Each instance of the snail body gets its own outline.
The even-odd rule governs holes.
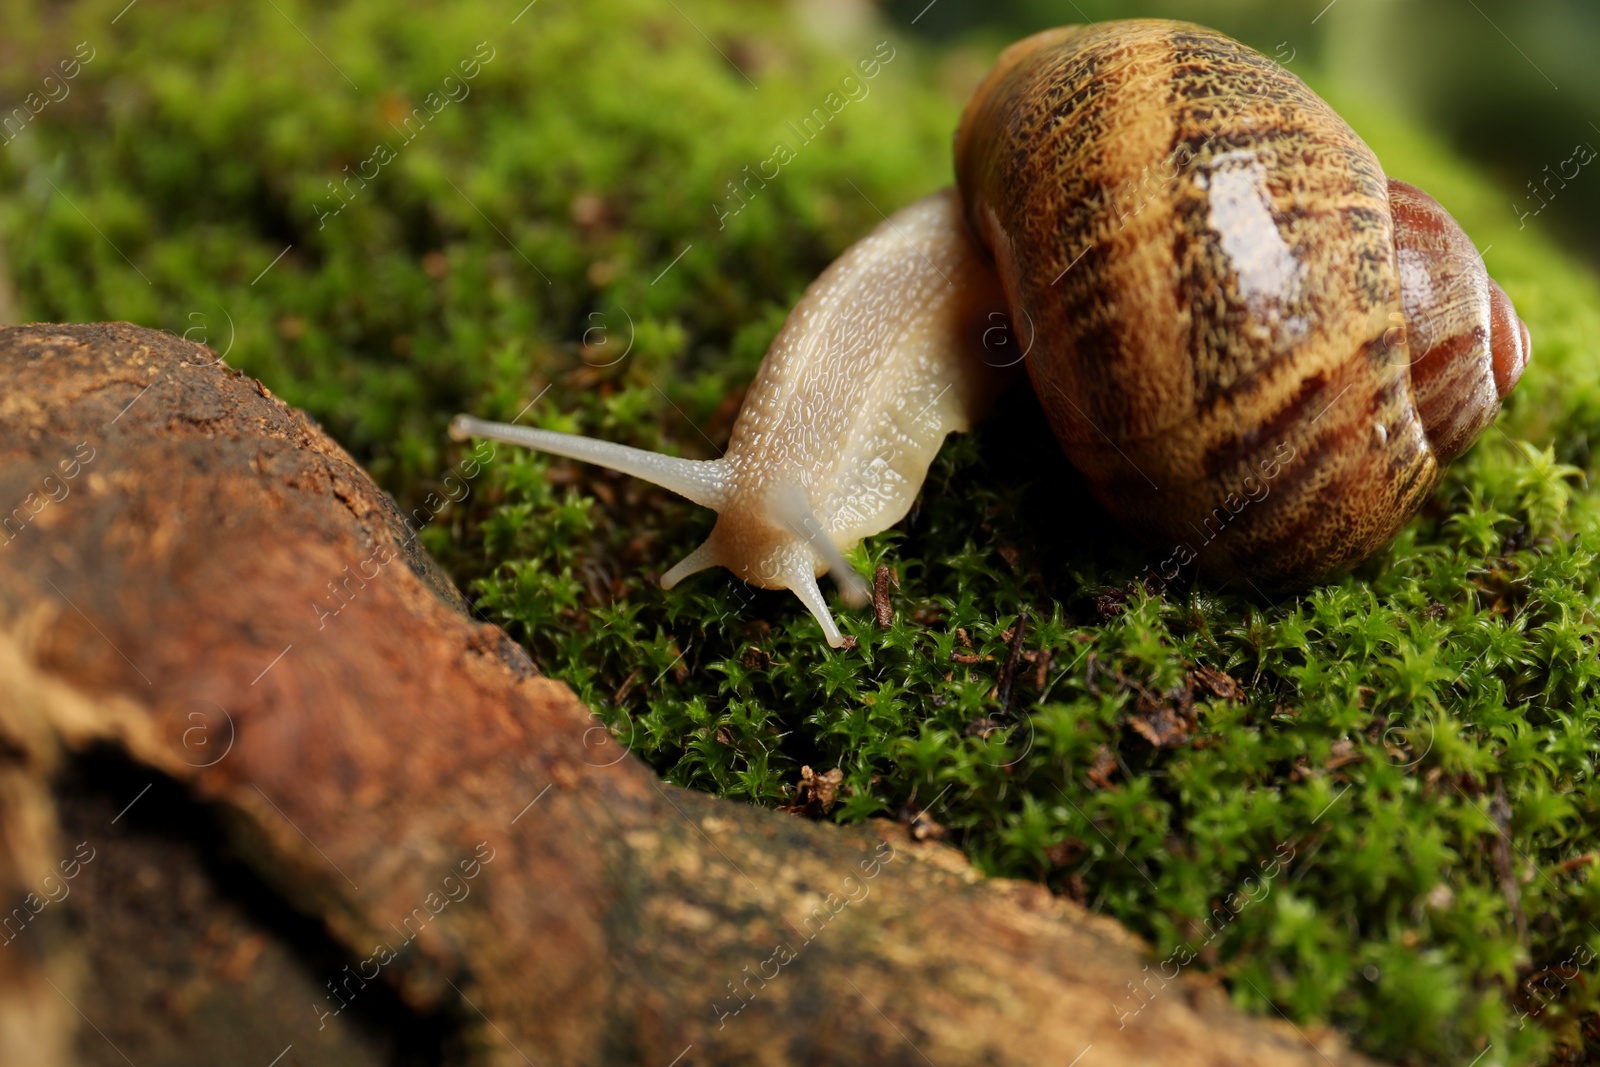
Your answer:
[[[666,589],[699,570],[721,565],[752,585],[794,591],[817,619],[832,647],[844,643],[815,579],[831,570],[846,603],[857,608],[868,601],[867,585],[842,556],[862,538],[887,529],[906,515],[946,434],[971,428],[1007,379],[971,356],[970,328],[1003,306],[998,279],[963,223],[963,210],[955,190],[942,190],[898,212],[850,248],[812,283],[785,321],[748,390],[724,456],[713,461],[686,460],[574,435],[458,417],[450,424],[452,437],[489,437],[595,463],[645,479],[719,512],[709,539],[661,577]]]
[[[1135,20],[1045,31],[1009,47],[967,105],[956,139],[957,185],[901,210],[847,251],[812,284],[788,317],[750,387],[723,458],[693,462],[570,435],[456,417],[452,437],[486,436],[612,467],[648,479],[719,512],[709,540],[661,577],[665,587],[715,564],[756,585],[796,591],[835,647],[843,642],[815,579],[831,570],[848,605],[865,603],[866,587],[842,553],[906,515],[944,435],[976,423],[1009,379],[981,340],[1004,308],[1037,396],[1062,447],[1106,509],[1128,529],[1216,578],[1281,590],[1341,573],[1385,544],[1434,489],[1444,467],[1487,427],[1528,361],[1528,333],[1457,223],[1425,193],[1386,177],[1371,150],[1305,85],[1271,60],[1220,34],[1184,22]]]

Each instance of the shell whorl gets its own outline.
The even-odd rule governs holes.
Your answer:
[[[1396,230],[1396,250],[1411,367],[1412,391],[1427,434],[1440,463],[1448,463],[1463,453],[1496,416],[1501,401],[1514,388],[1531,354],[1529,336],[1504,291],[1488,276],[1480,255],[1461,227],[1432,197],[1408,183],[1390,179],[1390,203]]]
[[[1040,339],[1026,366],[1055,433],[1097,497],[1123,525],[1215,576],[1268,589],[1304,585],[1348,568],[1388,541],[1436,485],[1445,457],[1431,444],[1413,395],[1388,181],[1371,151],[1331,108],[1282,66],[1221,34],[1185,22],[1135,20],[1046,31],[1009,48],[967,106],[957,138],[957,172],[971,226],[994,255],[1014,314],[1032,319]]]

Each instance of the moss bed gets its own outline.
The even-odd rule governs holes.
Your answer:
[[[833,653],[793,596],[750,590],[716,570],[665,594],[654,579],[707,535],[712,515],[638,482],[502,446],[479,474],[443,429],[458,409],[704,458],[726,441],[740,397],[787,308],[821,267],[886,213],[950,181],[949,132],[987,54],[933,52],[886,29],[816,38],[786,9],[708,2],[683,8],[628,0],[434,4],[246,5],[112,1],[7,8],[0,91],[19,100],[86,41],[93,57],[0,153],[0,235],[21,320],[129,320],[207,341],[326,425],[418,519],[425,543],[475,601],[672,782],[841,822],[887,815],[960,845],[984,871],[1042,881],[1148,937],[1155,971],[1203,973],[1247,1009],[1340,1028],[1371,1053],[1396,1062],[1584,1063],[1600,1049],[1597,710],[1597,517],[1591,438],[1600,430],[1600,286],[1425,132],[1327,93],[1395,175],[1430,189],[1472,234],[1533,332],[1536,359],[1504,414],[1387,551],[1341,582],[1273,603],[1184,581],[1149,589],[1138,578],[1160,556],[1129,546],[1082,493],[1025,391],[975,434],[949,441],[912,516],[856,553],[864,574],[891,567],[892,624],[840,610],[857,648]],[[781,139],[793,156],[740,206],[727,189],[772,156]],[[802,143],[789,128],[834,92],[845,102],[818,137]],[[878,75],[854,90],[843,80],[876,55]],[[1104,992],[1138,1025],[1133,992]]]

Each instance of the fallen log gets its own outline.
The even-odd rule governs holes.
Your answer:
[[[257,1033],[248,1052],[265,1064],[287,1043],[307,1062],[323,1062],[344,1013],[395,993],[404,1011],[454,1019],[464,1060],[484,1064],[1074,1064],[1358,1064],[1337,1035],[1242,1015],[1212,983],[1160,974],[1123,928],[1028,883],[981,878],[953,848],[913,841],[894,823],[841,828],[669,787],[623,749],[561,682],[545,678],[499,628],[478,621],[424,553],[394,503],[311,421],[198,345],[125,324],[0,328],[0,822],[0,905],[41,917],[39,930],[22,924],[0,948],[0,1063],[122,1062],[89,1049],[114,993],[95,983],[97,938],[52,922],[47,900],[73,864],[115,866],[75,850],[125,848],[74,800],[63,820],[63,783],[106,754],[203,810],[269,893],[325,929],[343,962],[279,1038]],[[152,925],[152,944],[182,934]]]

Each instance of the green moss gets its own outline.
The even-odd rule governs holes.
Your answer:
[[[802,766],[843,771],[836,820],[923,815],[991,872],[1045,881],[1149,936],[1161,960],[1217,973],[1243,1007],[1344,1026],[1362,1046],[1393,1060],[1524,1064],[1581,1058],[1580,1019],[1597,1008],[1594,973],[1600,888],[1584,858],[1597,850],[1596,495],[1590,442],[1600,431],[1600,288],[1423,132],[1334,98],[1395,174],[1432,190],[1462,221],[1532,328],[1537,358],[1506,412],[1388,551],[1342,582],[1273,604],[1186,585],[1151,594],[1135,580],[1155,559],[1127,545],[1085,498],[1026,396],[940,454],[915,514],[858,550],[861,568],[896,570],[895,622],[880,631],[865,613],[841,613],[857,649],[832,653],[793,597],[750,589],[715,571],[664,594],[653,580],[708,533],[711,515],[628,479],[502,448],[462,504],[442,504],[438,480],[466,454],[443,434],[456,410],[525,421],[693,456],[713,454],[784,311],[825,262],[889,211],[948,181],[959,69],[901,41],[864,100],[852,102],[722,229],[727,191],[882,38],[824,47],[767,8],[696,4],[693,26],[669,4],[540,2],[515,24],[501,4],[308,6],[140,5],[111,27],[119,2],[7,14],[17,47],[49,64],[87,37],[98,50],[72,89],[0,153],[0,227],[23,309],[39,320],[123,318],[211,340],[237,364],[327,424],[407,507],[434,513],[423,538],[475,599],[672,781],[765,805],[788,803]],[[483,40],[496,52],[477,77],[331,219],[328,182],[354,172]],[[1230,700],[1190,680],[1199,667],[1231,674],[1240,692]],[[1027,614],[1008,704],[998,694],[1018,618]],[[7,64],[0,89],[27,93],[34,72]]]

